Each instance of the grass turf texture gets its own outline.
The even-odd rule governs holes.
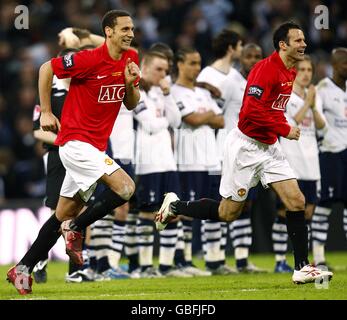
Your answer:
[[[6,273],[10,266],[0,266],[0,300],[17,299],[26,299],[83,300],[111,300],[115,299],[126,300],[259,300],[347,300],[347,252],[326,253],[328,261],[335,269],[334,276],[327,289],[318,289],[315,284],[295,285],[291,282],[291,274],[273,274],[274,255],[252,254],[250,260],[258,266],[267,269],[271,273],[263,274],[239,274],[227,276],[221,276],[186,278],[144,279],[132,279],[85,283],[77,284],[64,282],[64,276],[67,269],[67,263],[50,262],[48,266],[48,282],[44,284],[33,284],[33,294],[25,296],[20,296],[12,285],[5,281]],[[196,266],[203,267],[202,259],[195,259]],[[228,264],[234,266],[234,260],[230,258]]]

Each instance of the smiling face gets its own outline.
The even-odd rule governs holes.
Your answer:
[[[286,58],[296,62],[298,61],[302,61],[304,58],[305,49],[307,46],[305,42],[305,37],[303,31],[299,29],[291,29],[288,31],[287,42],[283,41],[280,41],[280,49],[285,52]]]
[[[134,25],[132,20],[130,16],[122,16],[116,18],[116,23],[113,28],[106,26],[105,31],[107,38],[113,46],[117,48],[120,51],[124,51],[128,50],[134,37]]]

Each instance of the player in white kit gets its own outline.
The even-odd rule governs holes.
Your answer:
[[[205,197],[210,195],[212,191],[207,188],[213,185],[214,176],[209,175],[209,171],[219,165],[219,160],[217,154],[215,134],[213,129],[224,127],[224,122],[220,109],[207,90],[194,85],[201,67],[201,61],[200,54],[194,49],[182,49],[177,52],[178,79],[172,87],[172,93],[181,112],[182,120],[182,124],[178,134],[178,144],[177,157],[182,189],[182,198],[189,200],[194,200],[200,197]],[[215,273],[219,266],[219,256],[217,256],[217,261],[206,266]],[[182,220],[186,233],[191,232],[191,220]],[[186,249],[186,261],[191,264],[191,249]],[[216,229],[219,239],[221,235],[219,224]],[[191,236],[187,237],[186,246],[190,245]]]
[[[221,84],[230,73],[234,73],[235,69],[232,66],[235,60],[239,59],[242,48],[242,41],[239,34],[229,29],[223,29],[213,40],[212,45],[212,49],[215,59],[212,64],[202,69],[197,79],[197,85],[209,90],[219,107],[223,108],[226,93],[230,88],[221,89]],[[235,273],[236,270],[228,266],[225,262],[225,250],[227,239],[228,224],[226,223],[207,220],[201,222],[201,229],[205,263],[207,267],[213,269],[216,264],[220,265],[219,269],[222,274]],[[212,198],[219,199],[218,185],[220,184],[221,172],[222,146],[220,144],[217,151],[220,160],[217,166],[211,169],[213,183],[216,186],[214,194],[210,194]],[[217,133],[225,132],[225,129],[220,129]]]
[[[141,99],[135,111],[134,117],[138,124],[136,136],[136,144],[135,157],[137,180],[137,206],[139,210],[139,217],[137,224],[136,233],[138,237],[139,253],[139,260],[142,277],[157,277],[163,274],[167,276],[189,276],[179,270],[172,269],[177,235],[177,222],[171,223],[169,227],[172,232],[171,237],[167,238],[165,250],[161,250],[159,259],[160,271],[153,267],[154,214],[159,208],[165,193],[172,189],[180,193],[177,167],[172,148],[169,127],[176,128],[181,124],[180,112],[170,92],[170,85],[165,79],[169,67],[167,57],[160,52],[150,51],[145,56],[142,62],[142,78],[140,84]]]
[[[329,223],[328,219],[332,209],[332,204],[336,202],[342,202],[344,205],[344,216],[343,221],[344,229],[347,236],[347,130],[347,93],[346,89],[347,71],[347,48],[337,48],[332,51],[331,61],[333,69],[333,73],[332,78],[325,78],[317,84],[318,107],[322,108],[326,121],[327,127],[319,148],[320,152],[319,156],[321,175],[321,182],[320,199],[312,219],[312,245],[314,261],[316,265],[326,265],[325,252],[324,248],[327,238]]]

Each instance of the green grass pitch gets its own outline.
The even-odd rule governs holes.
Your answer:
[[[219,276],[195,278],[137,279],[118,280],[77,284],[68,284],[64,282],[64,276],[67,269],[67,263],[50,262],[48,268],[48,282],[44,284],[33,284],[33,294],[24,297],[17,294],[15,288],[6,281],[6,272],[9,266],[0,266],[0,300],[19,299],[29,299],[80,300],[111,300],[115,299],[126,300],[259,300],[347,300],[347,252],[326,253],[330,264],[335,267],[334,276],[328,287],[318,287],[314,284],[294,285],[291,281],[291,274],[273,274],[274,258],[272,254],[252,254],[250,260],[257,265],[272,271],[266,274],[241,274],[226,276]],[[195,263],[200,267],[204,266],[201,259],[195,259]],[[234,266],[234,259],[228,258],[228,263]]]

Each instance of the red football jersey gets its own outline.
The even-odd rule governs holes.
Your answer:
[[[77,140],[89,143],[101,151],[105,151],[107,147],[107,141],[111,133],[125,94],[125,81],[124,70],[128,57],[138,65],[139,63],[138,55],[135,51],[130,49],[124,52],[119,60],[113,60],[109,54],[106,43],[102,46],[92,50],[84,50],[75,54],[51,59],[51,64],[55,75],[59,78],[71,78],[70,88],[64,103],[61,120],[61,129],[58,134],[55,145],[63,145],[70,140]]]
[[[295,68],[287,69],[276,50],[274,53],[256,64],[251,71],[248,77],[242,105],[240,112],[238,126],[241,131],[246,135],[263,143],[270,144],[274,144],[277,140],[278,136],[286,137],[290,131],[290,127],[284,115],[285,108],[291,94],[296,74]]]

